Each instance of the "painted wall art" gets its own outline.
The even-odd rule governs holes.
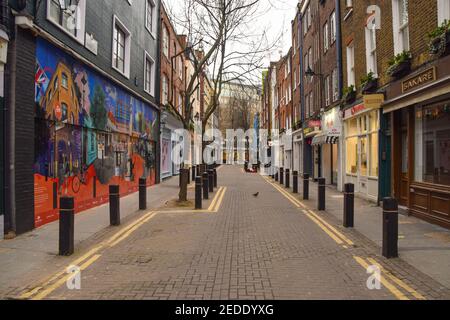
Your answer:
[[[58,219],[58,209],[60,196],[70,196],[75,198],[76,212],[80,212],[108,202],[109,184],[119,184],[122,196],[138,191],[138,178],[145,177],[149,186],[155,184],[156,176],[156,150],[159,126],[158,113],[156,109],[136,98],[107,79],[41,38],[37,39],[35,89],[36,121],[34,173],[35,177],[35,223],[37,227]]]

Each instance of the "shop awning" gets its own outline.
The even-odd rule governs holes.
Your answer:
[[[319,135],[313,138],[312,143],[312,145],[335,144],[337,144],[337,143],[339,139],[339,136],[336,136],[323,134],[321,135]]]

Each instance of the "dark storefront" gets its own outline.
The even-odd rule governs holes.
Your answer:
[[[431,222],[450,228],[450,83],[450,57],[445,57],[419,70],[410,76],[391,85],[387,92],[387,101],[384,105],[384,113],[390,117],[392,136],[392,193],[402,206],[408,208],[411,214]]]

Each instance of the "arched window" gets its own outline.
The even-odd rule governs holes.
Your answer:
[[[367,24],[365,30],[366,54],[367,68],[367,73],[372,72],[376,77],[377,73],[377,56],[376,52],[377,48],[376,31],[376,23],[375,14],[368,19]]]
[[[166,26],[164,26],[163,29],[163,34],[162,38],[163,44],[163,53],[168,59],[169,57],[169,40],[168,31]]]

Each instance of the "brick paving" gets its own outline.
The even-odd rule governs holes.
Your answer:
[[[245,174],[237,167],[223,167],[219,172],[219,184],[228,187],[219,213],[161,213],[143,225],[122,242],[101,252],[101,257],[82,273],[82,289],[73,291],[61,287],[46,298],[51,299],[240,299],[244,300],[271,299],[395,299],[393,295],[384,287],[380,290],[367,290],[366,283],[368,276],[365,269],[355,262],[354,256],[373,257],[396,276],[428,299],[445,299],[450,297],[449,290],[426,275],[400,259],[386,261],[378,255],[379,249],[376,244],[356,231],[342,230],[337,219],[329,214],[320,215],[356,244],[354,248],[344,248],[336,243],[311,220],[259,175]],[[256,191],[260,193],[258,199],[253,196]]]

